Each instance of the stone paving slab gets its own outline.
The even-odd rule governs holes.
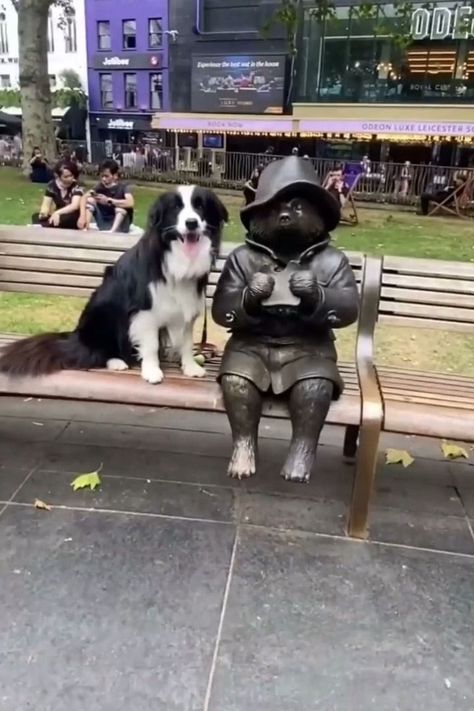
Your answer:
[[[472,671],[474,628],[472,624],[474,568],[474,559],[332,539],[289,536],[261,530],[244,530],[240,534],[222,632],[210,711],[242,711],[247,708],[262,711],[297,711],[313,709],[361,711],[387,709],[399,711],[412,711],[420,706],[435,711],[470,711],[474,706]]]
[[[202,708],[211,664],[235,531],[228,526],[133,516],[55,510],[52,516],[29,508],[9,506],[0,519],[1,536],[0,563],[2,622],[0,629],[0,709],[7,711],[25,711],[32,708],[44,711],[66,709],[70,711],[179,711]]]

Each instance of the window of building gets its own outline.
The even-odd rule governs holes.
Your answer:
[[[8,54],[9,49],[8,46],[8,35],[6,17],[5,13],[0,13],[0,54]]]
[[[124,75],[125,91],[125,107],[129,109],[132,108],[137,108],[137,75],[134,73],[127,73]]]
[[[129,50],[136,49],[136,20],[123,20],[123,48]]]
[[[150,108],[156,110],[161,110],[163,102],[163,90],[162,73],[154,73],[150,75]]]
[[[149,21],[149,27],[148,31],[149,37],[149,48],[153,49],[160,48],[163,42],[162,20],[159,18],[150,18]]]
[[[55,91],[57,83],[56,76],[55,74],[49,74],[49,79],[50,89]]]
[[[100,86],[101,104],[102,108],[108,109],[113,108],[113,91],[112,74],[108,73],[103,73],[99,75]]]
[[[50,8],[48,15],[48,33],[47,37],[48,43],[48,52],[54,52],[54,25],[53,16]]]
[[[75,13],[73,9],[71,9],[66,12],[64,32],[65,40],[65,49],[66,53],[73,53],[77,52],[77,45],[76,22]]]
[[[106,51],[111,49],[110,21],[98,21],[97,25],[98,41],[98,49]]]
[[[0,87],[3,88],[11,88],[11,80],[10,75],[2,75],[4,74],[0,75]]]

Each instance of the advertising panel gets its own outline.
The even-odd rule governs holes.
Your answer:
[[[284,55],[246,55],[232,56],[212,55],[210,56],[194,56],[192,60],[192,89],[191,96],[193,112],[237,113],[256,114],[283,114],[286,59]]]

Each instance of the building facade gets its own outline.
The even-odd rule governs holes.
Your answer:
[[[48,27],[48,68],[52,89],[59,88],[64,84],[60,74],[65,70],[74,70],[80,77],[83,89],[87,94],[87,60],[85,30],[85,17],[84,0],[73,0],[72,5],[73,9],[65,17],[60,7],[52,7],[49,14]],[[18,49],[18,22],[17,13],[10,0],[3,0],[0,4],[0,88],[18,88],[19,84]]]
[[[170,39],[168,24],[168,0],[86,0],[86,25],[88,60],[89,106],[92,141],[111,140],[118,143],[130,143],[141,133],[150,129],[152,115],[169,108],[168,46]]]
[[[268,0],[176,0],[170,3],[170,25],[179,31],[177,42],[170,47],[170,65],[173,77],[171,92],[171,113],[155,117],[154,127],[181,131],[177,140],[202,147],[207,135],[221,133],[227,150],[261,150],[266,143],[287,148],[297,142],[305,153],[344,157],[369,152],[374,160],[389,156],[394,160],[457,162],[468,160],[474,138],[474,5],[461,2],[403,3],[302,0],[296,37],[297,51],[293,82],[288,71],[281,91],[282,72],[259,71],[263,63],[285,60],[292,64],[286,29],[275,23],[269,30],[268,23],[279,3]]]

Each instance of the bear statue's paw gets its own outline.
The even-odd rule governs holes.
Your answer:
[[[255,474],[256,470],[256,456],[254,443],[246,439],[235,442],[233,453],[228,468],[228,473],[229,477],[240,480],[248,478]]]
[[[281,475],[285,480],[297,483],[309,483],[311,474],[312,465],[313,461],[307,461],[302,457],[294,457],[290,455],[285,464],[282,470]]]

